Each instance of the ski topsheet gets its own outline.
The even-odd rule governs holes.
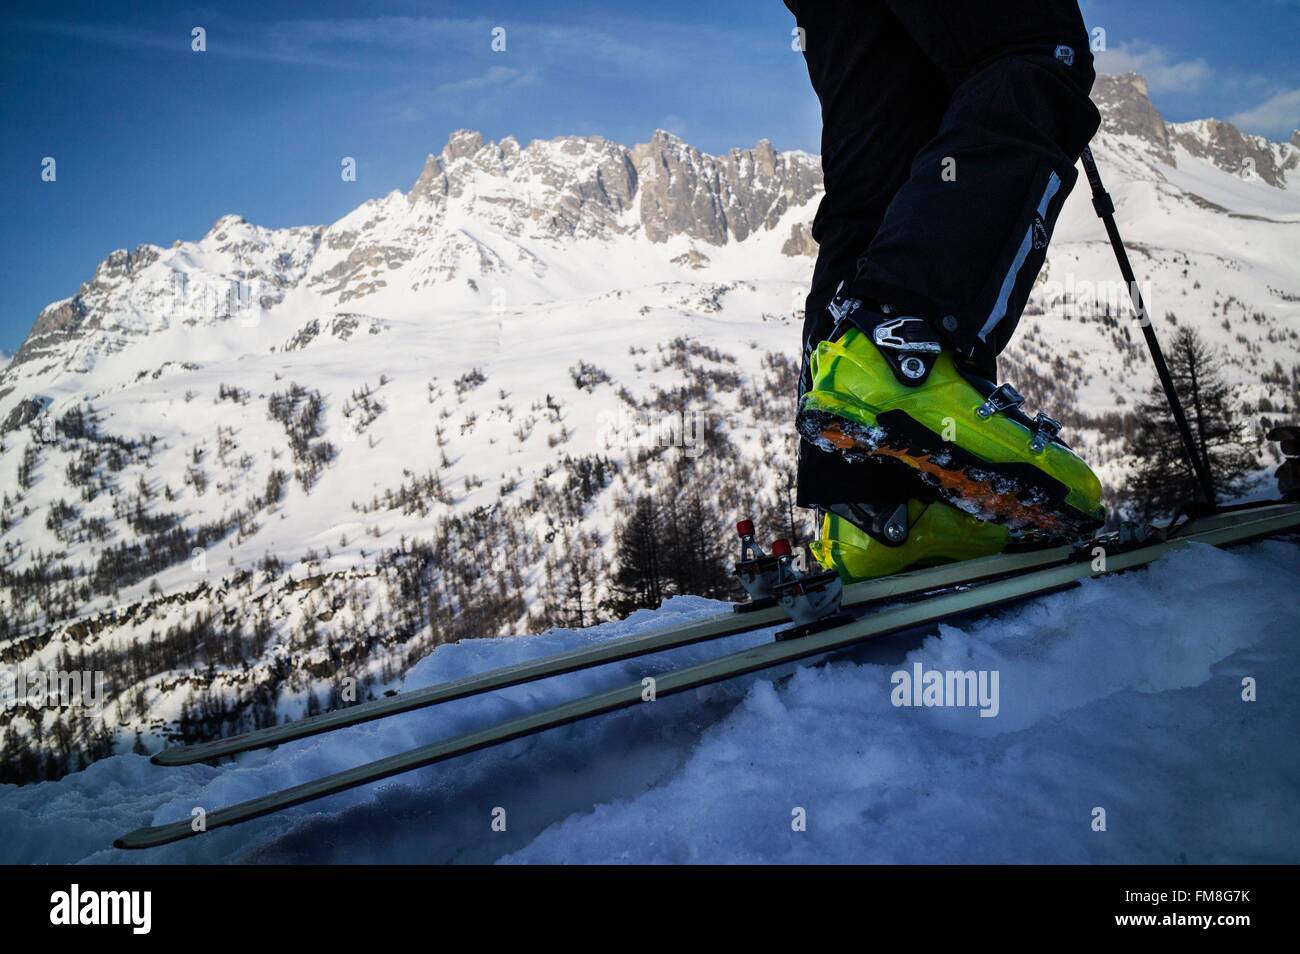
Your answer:
[[[208,742],[165,749],[151,758],[155,764],[174,766],[200,762],[275,745],[417,709],[596,666],[739,634],[790,620],[779,605],[745,612],[729,612],[684,626],[628,636],[406,692],[306,718]],[[906,573],[845,587],[843,606],[856,608],[1060,563],[1071,557],[1071,548],[1060,546],[1048,549],[998,555]]]
[[[951,618],[1067,588],[1085,579],[1142,567],[1173,551],[1194,544],[1229,545],[1300,529],[1300,505],[1274,505],[1219,514],[1188,526],[1175,538],[1105,555],[1102,570],[1095,559],[1081,559],[994,579],[985,583],[870,613],[844,624],[792,640],[768,643],[654,677],[653,700],[793,661],[830,652],[872,638],[932,624]],[[228,826],[475,751],[648,701],[645,684],[637,682],[424,746],[208,813],[203,831]],[[115,841],[115,847],[130,849],[154,847],[197,835],[189,818],[173,823],[138,829]]]

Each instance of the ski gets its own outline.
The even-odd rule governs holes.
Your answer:
[[[654,700],[776,666],[831,652],[877,637],[905,631],[1072,587],[1084,580],[1140,568],[1169,553],[1196,544],[1227,546],[1300,530],[1300,504],[1270,504],[1221,512],[1180,528],[1174,537],[1110,552],[1110,542],[1098,542],[1105,552],[1101,569],[1088,553],[1055,565],[1010,575],[863,615],[848,622],[796,638],[772,642],[655,676]],[[216,828],[233,825],[432,764],[648,701],[645,686],[639,682],[591,695],[544,710],[427,745],[211,812],[201,831],[195,831],[190,819],[134,830],[113,843],[120,849],[144,849],[179,841]]]
[[[370,701],[310,717],[212,741],[165,749],[151,758],[156,765],[177,766],[202,762],[276,745],[463,698],[623,660],[731,636],[789,621],[791,616],[779,605],[737,604],[734,610],[688,625],[623,637],[439,684]],[[1004,554],[909,572],[844,587],[843,607],[857,608],[1060,563],[1070,558],[1072,547],[1058,546],[1046,549]]]

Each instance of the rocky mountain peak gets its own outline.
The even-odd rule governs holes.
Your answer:
[[[408,195],[408,200],[412,205],[423,200],[434,200],[446,194],[447,186],[444,170],[444,165],[441,157],[431,153],[427,156],[420,175]]]
[[[1255,175],[1272,186],[1282,188],[1286,187],[1285,167],[1295,167],[1294,156],[1284,156],[1265,138],[1244,133],[1230,122],[1208,119],[1187,123],[1171,125],[1172,139],[1194,156],[1211,162],[1223,170],[1239,174]],[[1281,145],[1280,149],[1289,151],[1292,147]]]
[[[1172,163],[1173,157],[1168,128],[1163,118],[1150,99],[1148,82],[1139,74],[1132,72],[1118,75],[1098,74],[1091,95],[1102,116],[1102,130],[1114,135],[1136,137],[1149,147],[1161,161]]]
[[[533,141],[523,148],[511,137],[487,143],[479,132],[456,130],[439,154],[430,154],[407,200],[413,206],[428,202],[438,207],[465,194],[475,176],[491,177],[476,188],[492,191],[491,205],[498,210],[508,207],[552,236],[609,235],[627,230],[617,218],[633,207],[640,209],[640,225],[651,242],[662,243],[679,234],[714,246],[743,240],[757,230],[774,226],[788,208],[806,203],[822,187],[818,159],[800,153],[780,154],[769,140],[719,156],[708,155],[669,131],[656,129],[647,142],[629,148],[603,138],[567,136]],[[527,183],[543,186],[540,193],[534,188],[517,188]]]
[[[473,130],[459,129],[452,132],[447,143],[442,150],[442,156],[445,162],[449,163],[461,158],[467,158],[474,155],[483,147],[484,141],[481,133]]]
[[[631,157],[640,179],[640,205],[642,222],[650,241],[661,242],[680,234],[714,245],[722,245],[731,240],[742,241],[757,230],[773,228],[790,207],[805,204],[822,186],[819,160],[799,153],[778,154],[769,140],[760,141],[753,149],[732,148],[725,156],[708,156],[666,130],[656,130],[649,142],[632,148]]]
[[[1148,82],[1139,74],[1131,72],[1117,75],[1098,74],[1091,96],[1103,116],[1102,130],[1115,136],[1135,137],[1154,159],[1172,166],[1177,166],[1175,148],[1180,147],[1195,157],[1209,161],[1219,168],[1235,174],[1251,174],[1278,188],[1286,188],[1286,172],[1300,164],[1300,158],[1293,151],[1300,142],[1300,133],[1293,135],[1291,144],[1273,144],[1263,137],[1246,134],[1229,122],[1213,119],[1181,123],[1167,123],[1150,100]]]
[[[232,228],[239,226],[247,225],[246,219],[241,214],[226,214],[218,218],[211,227],[207,234],[209,236],[218,234]]]
[[[781,229],[778,246],[787,257],[809,257],[817,251],[807,226],[823,181],[818,156],[777,150],[770,140],[716,154],[705,153],[669,130],[657,129],[642,143],[628,147],[598,136],[563,136],[521,144],[512,136],[489,142],[480,131],[459,128],[426,160],[410,191],[368,201],[327,228],[266,229],[236,214],[221,216],[199,241],[180,242],[166,250],[150,245],[112,251],[75,295],[42,309],[26,342],[5,371],[9,377],[30,358],[102,328],[139,337],[167,324],[158,314],[166,286],[175,279],[218,291],[235,282],[265,308],[281,301],[288,290],[300,287],[323,297],[332,308],[400,287],[418,290],[457,279],[476,294],[483,275],[525,271],[539,279],[545,272],[546,248],[571,240],[641,237],[653,246],[686,239],[667,260],[695,270],[711,259],[700,246],[722,246]],[[1286,143],[1273,143],[1216,120],[1167,124],[1153,104],[1144,77],[1132,73],[1099,76],[1092,94],[1103,116],[1102,136],[1138,170],[1172,166],[1189,156],[1281,188],[1300,166],[1300,130]],[[228,309],[216,293],[212,304],[178,319],[208,325],[228,319]],[[164,291],[137,295],[150,284]]]

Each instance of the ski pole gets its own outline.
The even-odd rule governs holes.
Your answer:
[[[1084,147],[1081,157],[1093,196],[1093,206],[1105,227],[1155,365],[1159,379],[1174,417],[1186,452],[1205,502],[1212,507],[1216,506],[1214,490],[1207,463],[1199,453],[1178,394],[1143,299],[1114,216],[1115,208],[1112,198],[1103,186],[1097,166],[1090,147]]]

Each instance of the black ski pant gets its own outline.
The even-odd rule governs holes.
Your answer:
[[[812,228],[820,249],[805,313],[801,393],[809,387],[808,355],[833,329],[827,306],[841,280],[863,301],[890,306],[927,319],[974,372],[993,379],[995,358],[1011,337],[1040,268],[1056,217],[1077,176],[1075,163],[1099,125],[1099,115],[1088,96],[1095,76],[1087,33],[1076,0],[784,0],[800,27],[808,72],[823,112],[822,157],[825,191]],[[848,463],[801,440],[797,500],[802,507],[902,498],[915,491],[903,471]]]

